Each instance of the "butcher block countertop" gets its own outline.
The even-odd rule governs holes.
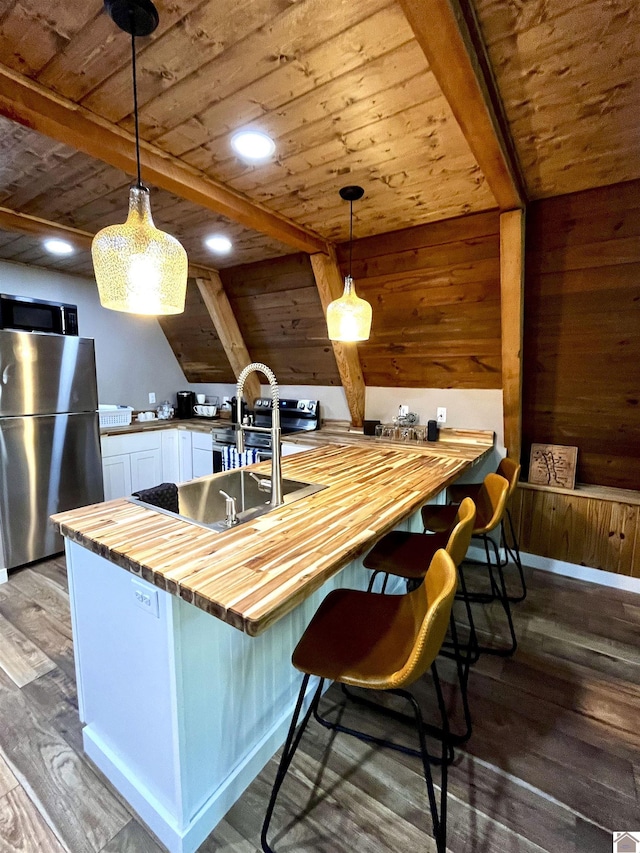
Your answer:
[[[63,535],[129,571],[251,635],[257,635],[294,608],[333,575],[454,480],[472,463],[479,460],[493,448],[493,433],[485,432],[483,442],[477,436],[463,453],[461,442],[457,452],[435,454],[426,449],[368,443],[326,445],[283,459],[283,477],[326,485],[326,489],[220,533],[147,509],[123,499],[64,512],[51,517]],[[269,462],[251,466],[258,471],[269,472]]]

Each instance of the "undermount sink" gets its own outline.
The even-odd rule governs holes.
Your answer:
[[[270,478],[242,469],[230,471],[203,477],[178,485],[178,513],[171,512],[135,498],[129,498],[130,501],[152,510],[220,532],[230,529],[226,522],[226,498],[223,492],[235,499],[238,524],[249,521],[274,509],[270,504]],[[312,484],[301,481],[282,479],[283,504],[287,505],[324,489],[324,485]]]

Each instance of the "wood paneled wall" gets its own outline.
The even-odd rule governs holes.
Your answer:
[[[169,343],[189,382],[235,383],[235,377],[194,279],[189,278],[184,313],[158,318]]]
[[[243,338],[252,360],[264,362],[271,367],[282,384],[340,385],[340,381],[308,255],[296,254],[262,262],[221,270],[220,275]],[[184,314],[162,318],[162,326],[189,382],[235,382],[235,377],[194,281],[189,281]]]
[[[281,384],[341,385],[308,254],[297,254],[262,262],[221,270],[221,278],[251,358],[255,361],[262,361],[272,368]]]
[[[640,494],[617,489],[600,489],[596,487],[583,487],[574,492],[521,484],[514,495],[512,510],[521,550],[527,553],[633,577],[640,578]]]
[[[500,311],[499,214],[493,211],[448,220],[355,241],[353,247],[353,275],[357,291],[373,305],[373,326],[370,340],[358,346],[366,385],[388,387],[501,388],[501,330]],[[348,245],[342,244],[338,253],[343,273],[348,272]]]
[[[523,415],[523,467],[527,468],[531,441],[579,446],[577,482],[631,489],[640,489],[640,180],[536,202],[529,207],[527,219]]]

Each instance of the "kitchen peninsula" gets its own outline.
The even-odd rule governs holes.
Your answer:
[[[172,853],[194,852],[283,741],[300,680],[290,663],[291,651],[322,598],[337,585],[364,588],[369,578],[359,559],[388,529],[410,524],[420,508],[493,448],[493,434],[489,432],[447,454],[445,445],[430,447],[330,444],[282,460],[285,477],[325,485],[326,489],[220,534],[121,499],[57,515],[53,518],[66,538],[80,712],[86,751]],[[254,470],[267,473],[265,463]]]

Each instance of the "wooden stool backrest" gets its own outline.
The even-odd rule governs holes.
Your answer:
[[[413,611],[415,630],[413,646],[406,663],[394,676],[389,686],[400,687],[410,684],[420,678],[432,664],[439,652],[446,634],[457,585],[457,570],[450,555],[443,549],[439,549],[433,556],[423,584],[407,595]]]

